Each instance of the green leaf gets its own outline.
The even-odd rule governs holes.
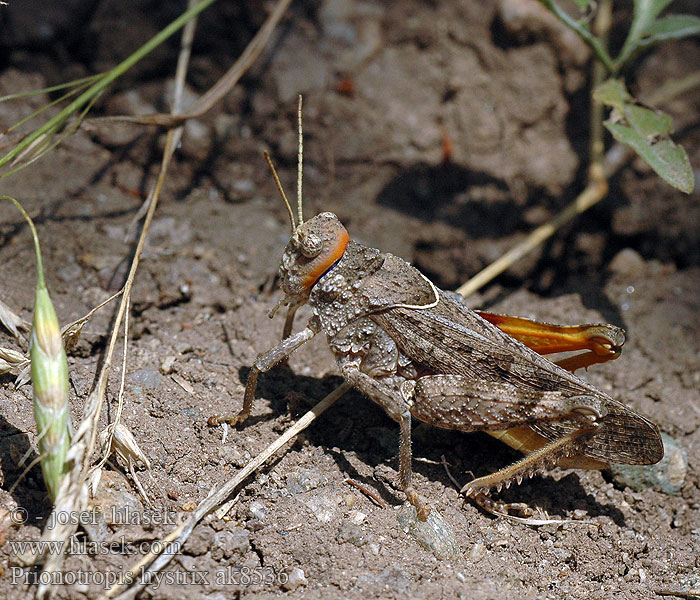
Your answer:
[[[561,9],[557,3],[553,0],[539,0],[539,2],[549,10],[561,21],[574,32],[591,47],[597,59],[601,61],[608,72],[613,72],[614,68],[613,62],[605,46],[599,38],[592,34],[585,20],[575,20],[565,11]]]
[[[682,147],[676,145],[669,139],[654,141],[643,136],[632,128],[618,123],[614,123],[609,120],[603,123],[616,140],[629,146],[654,169],[656,173],[672,186],[688,194],[693,191],[694,183],[692,171],[687,155]]]
[[[662,136],[668,136],[672,130],[672,118],[667,114],[660,111],[656,111],[640,106],[630,104],[626,106],[625,115],[631,127],[647,138],[652,139]]]
[[[581,12],[585,11],[590,4],[591,4],[593,0],[573,0],[574,4],[578,7]]]
[[[603,83],[595,90],[593,95],[594,99],[604,104],[613,107],[623,114],[625,105],[634,101],[633,97],[628,93],[623,83],[619,80],[610,78]]]
[[[618,57],[616,58],[615,63],[618,68],[624,65],[627,60],[638,50],[639,41],[645,35],[655,22],[656,18],[673,0],[635,0],[634,4],[633,19],[628,35]]]
[[[609,79],[598,87],[594,93],[594,98],[612,108],[611,116],[604,124],[616,140],[631,147],[655,172],[672,186],[686,193],[692,193],[694,185],[694,175],[688,158],[683,148],[675,144],[669,136],[672,131],[672,119],[668,114],[641,106],[628,92],[621,80]]]
[[[677,39],[700,34],[700,18],[690,15],[669,15],[653,23],[646,33],[644,37],[640,42],[640,46],[647,47],[664,41]]]

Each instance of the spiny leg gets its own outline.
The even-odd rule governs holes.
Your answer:
[[[604,398],[591,394],[568,395],[560,390],[543,391],[537,392],[520,388],[512,384],[481,381],[467,375],[425,375],[418,379],[408,402],[411,414],[419,420],[446,428],[464,431],[487,430],[554,420],[569,423],[571,431],[550,442],[543,438],[542,444],[522,460],[496,473],[475,480],[462,489],[486,510],[495,514],[504,514],[513,509],[523,513],[528,510],[525,504],[500,505],[486,496],[489,489],[507,487],[514,481],[521,482],[523,478],[531,476],[554,463],[561,458],[580,453],[582,446],[595,432],[608,413]]]
[[[348,365],[342,368],[343,375],[349,383],[358,389],[383,408],[392,419],[399,423],[400,429],[400,445],[399,450],[400,458],[399,481],[400,488],[406,495],[407,501],[417,509],[419,519],[425,521],[430,511],[421,501],[417,493],[411,485],[412,473],[411,428],[411,417],[407,403],[399,393],[386,387],[353,365]]]
[[[208,421],[209,426],[215,426],[224,422],[235,425],[246,420],[250,414],[255,395],[258,376],[260,372],[265,372],[287,358],[293,352],[316,335],[319,330],[315,324],[310,322],[305,329],[283,340],[280,344],[265,352],[260,354],[251,368],[246,385],[242,409],[238,414],[230,416],[211,416]]]
[[[588,425],[584,425],[578,430],[551,442],[528,455],[519,461],[494,473],[473,480],[464,486],[460,491],[472,499],[486,511],[498,516],[508,516],[515,512],[520,513],[520,516],[530,516],[533,511],[524,503],[506,503],[495,501],[488,496],[488,492],[495,488],[498,493],[505,485],[507,489],[514,480],[520,485],[523,479],[531,477],[540,471],[556,463],[558,459],[570,456],[578,453],[582,443],[594,433],[597,427],[596,422],[592,422]]]
[[[517,339],[536,352],[543,355],[555,353],[583,350],[589,351],[555,362],[560,366],[572,372],[580,368],[587,368],[593,364],[601,363],[618,358],[625,340],[624,331],[616,326],[604,324],[592,325],[562,326],[543,323],[525,318],[494,314],[476,310],[478,315],[496,326],[509,335]]]

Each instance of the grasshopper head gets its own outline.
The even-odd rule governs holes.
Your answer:
[[[281,196],[289,213],[292,235],[285,249],[280,266],[281,287],[286,296],[268,313],[271,318],[282,304],[291,307],[286,321],[290,327],[297,307],[307,302],[312,288],[315,284],[343,255],[350,240],[348,233],[335,214],[328,212],[322,213],[305,222],[303,218],[302,199],[302,176],[303,154],[302,123],[302,99],[299,95],[298,112],[298,147],[297,212],[298,216],[297,221],[269,156],[265,151],[265,157]]]
[[[286,296],[285,303],[294,304],[302,304],[307,300],[312,287],[343,255],[350,239],[345,228],[333,213],[327,212],[318,215],[296,227],[292,236],[284,251],[280,267],[281,286]]]

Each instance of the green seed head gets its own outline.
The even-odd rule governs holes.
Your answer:
[[[37,233],[32,220],[17,201],[8,197],[4,197],[13,201],[28,222],[33,235],[37,264],[37,282],[32,333],[30,340],[30,353],[34,403],[34,414],[37,425],[41,467],[50,497],[54,501],[69,468],[66,458],[70,446],[71,436],[68,369],[67,360],[57,317],[44,281],[43,266]]]

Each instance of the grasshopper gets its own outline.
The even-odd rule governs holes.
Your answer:
[[[344,379],[383,408],[400,427],[399,486],[424,519],[427,512],[412,484],[411,417],[441,428],[465,431],[486,431],[527,454],[519,461],[493,474],[473,479],[460,491],[493,514],[529,513],[526,504],[493,501],[487,494],[556,464],[586,468],[604,468],[607,463],[654,464],[663,458],[663,447],[657,425],[572,373],[575,369],[618,357],[624,340],[624,331],[611,325],[586,325],[566,327],[470,310],[458,295],[438,289],[427,277],[401,258],[352,241],[336,215],[326,211],[304,222],[301,195],[303,151],[300,97],[298,116],[299,138],[297,194],[297,222],[270,159],[264,154],[288,211],[292,236],[284,251],[279,272],[284,297],[270,313],[271,318],[282,304],[289,307],[282,343],[256,357],[248,378],[241,411],[232,417],[211,417],[210,424],[244,422],[250,414],[259,374],[272,368],[319,333],[324,333]],[[291,334],[295,310],[308,302],[314,314],[302,330]],[[590,351],[556,363],[548,360],[542,354],[583,349]]]

